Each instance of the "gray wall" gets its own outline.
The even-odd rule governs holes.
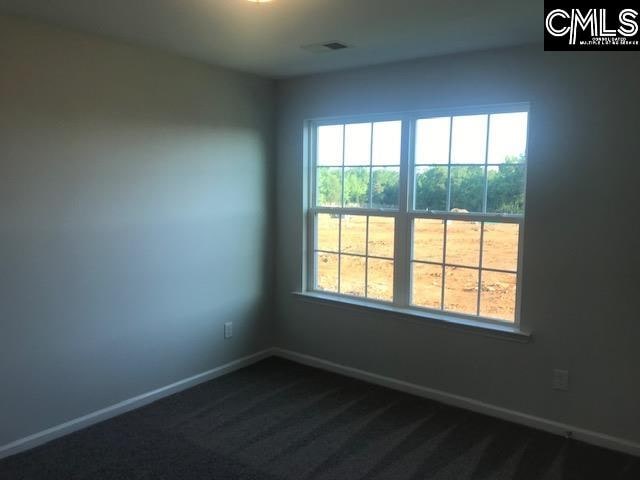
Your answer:
[[[6,17],[0,17],[0,445],[212,368],[272,345],[269,304],[271,234],[269,209],[273,143],[273,84],[269,81],[206,66],[169,55]],[[234,339],[223,341],[224,321],[234,321]]]
[[[630,55],[541,53],[541,46],[463,55],[288,80],[279,83],[278,162],[272,166],[274,96],[271,81],[208,67],[177,57],[6,17],[0,17],[0,445],[273,345],[635,441],[640,441],[639,322],[634,300],[640,267],[634,221],[639,151],[637,124],[639,59]],[[371,314],[300,301],[290,294],[302,285],[302,122],[306,118],[521,101],[532,102],[522,326],[535,334],[532,344],[520,344],[424,324],[406,322],[389,314]],[[571,392],[553,392],[549,386],[554,366],[571,370]],[[277,323],[271,316],[274,239]],[[222,323],[234,320],[235,338],[222,340]],[[277,232],[269,207],[276,200]]]
[[[637,192],[640,152],[638,125],[640,58],[634,55],[593,53],[544,53],[539,46],[431,59],[288,80],[279,84],[277,207],[277,343],[285,348],[504,407],[635,441],[640,441],[640,359],[637,291],[640,262],[637,247]],[[406,322],[389,314],[364,313],[333,306],[307,303],[290,294],[300,289],[302,273],[303,185],[303,119],[346,114],[375,113],[523,101],[531,101],[528,191],[524,261],[523,328],[534,332],[533,343],[521,344],[433,326]],[[554,366],[571,370],[571,390],[565,393],[551,390],[551,373]]]

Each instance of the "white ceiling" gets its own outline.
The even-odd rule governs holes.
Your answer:
[[[542,39],[543,2],[535,0],[277,0],[264,4],[255,4],[245,0],[0,0],[0,12],[29,16],[83,31],[101,34],[140,44],[157,47],[209,63],[275,77],[282,77],[457,52],[536,42]],[[303,50],[300,46],[336,40],[352,45],[353,49],[318,54]]]

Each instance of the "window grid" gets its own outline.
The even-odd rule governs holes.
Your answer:
[[[365,241],[365,281],[364,285],[365,291],[365,298],[368,298],[369,289],[368,280],[368,275],[369,253],[369,230],[370,218],[368,215],[366,218]],[[370,194],[371,199],[371,194],[372,188],[369,188]],[[370,174],[371,176],[371,171]]]
[[[394,260],[393,256],[376,255],[370,253],[370,233],[371,215],[358,215],[354,217],[363,217],[365,229],[364,242],[364,253],[360,253],[349,251],[345,251],[343,239],[343,228],[345,215],[339,215],[338,222],[338,235],[337,250],[333,250],[319,247],[316,239],[314,251],[314,258],[318,258],[319,254],[335,255],[338,259],[337,278],[337,287],[336,291],[324,289],[319,290],[335,293],[338,293],[349,296],[354,296],[347,293],[342,293],[342,263],[343,257],[350,257],[363,259],[365,263],[364,280],[364,298],[379,298],[372,296],[369,292],[369,259],[393,262]],[[386,301],[379,299],[377,301]]]
[[[455,112],[448,112],[444,115],[404,115],[391,118],[367,121],[371,124],[370,134],[368,203],[367,207],[345,207],[345,125],[350,123],[344,119],[333,123],[320,122],[311,124],[313,130],[322,125],[342,124],[342,164],[341,207],[318,206],[316,184],[315,143],[311,152],[313,174],[310,183],[313,192],[310,213],[309,232],[315,244],[315,214],[328,212],[366,215],[366,226],[365,255],[346,254],[365,258],[365,273],[364,298],[369,298],[369,259],[393,261],[394,279],[400,264],[406,260],[408,266],[399,286],[394,280],[394,292],[400,291],[408,296],[405,304],[413,308],[430,311],[435,309],[421,307],[412,303],[413,264],[441,265],[442,273],[440,307],[439,311],[455,317],[478,319],[490,323],[507,324],[518,324],[521,293],[520,284],[521,276],[523,225],[524,214],[488,212],[489,172],[491,167],[498,168],[505,163],[489,163],[489,155],[491,127],[491,114],[528,112],[528,105],[517,105],[483,109],[480,114],[486,115],[486,137],[483,163],[452,164],[453,117],[474,114],[472,110]],[[414,156],[416,124],[418,119],[438,118],[444,116],[449,118],[449,136],[447,174],[446,211],[416,209],[416,169],[420,167],[443,167],[443,164],[416,164]],[[399,165],[375,165],[376,168],[393,167],[400,170],[399,177],[407,182],[411,188],[404,190],[404,199],[408,199],[410,210],[403,209],[403,184],[399,185],[399,204],[396,208],[379,209],[373,208],[373,149],[374,121],[402,120],[402,153]],[[518,224],[517,261],[517,270],[485,267],[483,263],[485,226],[489,223]],[[482,272],[514,275],[516,279],[514,318],[509,320],[481,316],[483,287]],[[483,167],[482,208],[480,212],[460,213],[451,212],[452,178],[451,167]],[[453,263],[447,263],[448,223],[455,220],[480,222],[479,260],[477,268]],[[478,272],[478,279],[475,315],[463,314],[445,309],[446,267],[467,268]],[[440,219],[444,221],[442,263],[413,259],[414,224],[416,219]],[[393,217],[396,227],[394,259],[369,255],[370,216]],[[398,246],[398,226],[404,216],[408,223],[407,247]],[[308,286],[315,290],[316,272],[313,257],[325,251],[313,249],[313,255],[308,256],[311,262]],[[342,214],[340,218],[339,252],[325,252],[338,255],[339,262],[338,281],[342,278],[340,260],[342,256]],[[523,170],[523,183],[526,184],[526,149],[523,161],[515,165]],[[394,294],[392,304],[402,306],[403,300]],[[405,141],[411,151],[411,156],[405,149]],[[352,123],[364,123],[359,118]]]
[[[340,253],[342,250],[342,215],[340,214],[338,223],[339,227],[338,244],[338,257],[337,255],[338,260],[337,281],[337,293],[341,292],[341,262],[342,256]]]
[[[340,203],[339,201],[340,206],[344,207],[345,205],[344,187],[345,183],[345,167],[344,163],[345,149],[345,134],[346,132],[345,125],[341,125],[342,135],[342,151],[341,174],[341,190]],[[340,274],[338,276],[338,285],[340,285]],[[340,267],[338,271],[340,272]],[[340,262],[339,265],[340,266]]]
[[[442,290],[441,293],[441,300],[440,309],[443,310],[445,302],[445,290],[446,266],[446,259],[447,249],[448,241],[447,243],[448,230],[446,227],[446,220],[443,220],[444,224],[443,239],[443,250],[442,267],[441,269],[442,273],[441,280],[441,286]],[[408,281],[410,281],[412,290],[413,292],[413,277]]]
[[[425,260],[412,260],[412,263],[430,265],[439,266],[443,266],[458,268],[465,268],[470,269],[479,270],[479,268],[467,265],[462,264],[437,262]],[[482,268],[482,270],[489,272],[509,274],[517,274],[517,271],[487,267]],[[384,257],[369,256],[369,258],[385,260],[393,260],[388,258]],[[317,253],[325,253],[334,254],[338,252],[333,252],[318,250]],[[364,257],[364,255],[352,254],[346,254],[348,255],[359,256]]]
[[[370,126],[369,131],[369,158],[367,164],[361,163],[346,164],[346,156],[347,124],[331,125],[340,127],[341,135],[341,161],[340,165],[314,165],[314,174],[316,179],[319,172],[323,171],[340,170],[340,197],[336,205],[322,205],[318,200],[317,184],[313,194],[313,205],[317,206],[315,207],[373,209],[385,208],[398,209],[392,206],[378,207],[374,206],[375,199],[373,186],[376,172],[388,170],[392,169],[399,172],[401,165],[400,163],[378,163],[374,164],[373,160],[374,144],[374,137],[375,125],[382,122],[363,122]],[[368,176],[367,199],[365,205],[350,205],[345,194],[345,186],[347,182],[348,173],[357,169],[368,169]]]
[[[480,317],[482,296],[482,276],[483,272],[490,272],[518,276],[518,270],[514,270],[490,267],[486,267],[483,262],[483,258],[485,249],[484,236],[486,224],[491,222],[480,222],[480,237],[478,261],[478,266],[462,263],[458,263],[447,261],[447,237],[448,227],[451,221],[445,221],[443,230],[442,255],[442,262],[417,259],[415,257],[415,252],[411,252],[412,273],[414,264],[429,265],[440,267],[442,272],[441,281],[441,292],[439,306],[438,310],[448,312],[445,308],[446,281],[446,268],[466,269],[478,272],[478,287],[477,287],[475,315]],[[411,302],[411,307],[426,308],[414,302],[412,297]],[[412,237],[415,230],[415,220],[412,229]],[[412,295],[414,290],[411,288]]]
[[[469,210],[469,213],[495,213],[488,211],[489,176],[489,172],[492,168],[498,169],[506,164],[504,163],[489,163],[489,148],[490,142],[491,120],[492,114],[486,114],[486,139],[484,157],[484,163],[452,163],[453,116],[449,117],[449,153],[447,163],[412,163],[411,167],[412,171],[412,181],[413,191],[411,204],[413,211],[440,212],[450,212],[452,208],[456,208],[452,204],[452,170],[459,168],[475,168],[482,169],[483,183],[483,188],[481,204],[482,208],[477,211]],[[417,200],[416,189],[417,177],[416,172],[421,168],[431,169],[438,168],[447,168],[447,190],[444,210],[438,209],[420,209],[416,207]],[[523,170],[523,178],[526,174],[526,162],[521,163],[509,164],[510,166]]]
[[[488,169],[487,165],[489,152],[491,122],[492,115],[487,115],[486,136],[484,158],[485,165],[484,170],[484,179],[483,186],[484,184],[483,201],[483,212],[486,213],[487,209],[488,183]],[[484,239],[485,223],[482,221],[480,228],[479,262],[478,283],[478,290],[477,299],[476,314],[480,317],[481,308],[482,286],[483,288],[482,277],[484,243]],[[443,284],[446,282],[443,278]]]

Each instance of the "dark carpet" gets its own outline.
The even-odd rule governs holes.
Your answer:
[[[599,479],[640,479],[640,459],[556,436],[275,358],[270,358],[254,365],[16,456],[0,461],[0,480],[25,479],[68,480],[83,479],[295,479],[325,480],[330,479]]]

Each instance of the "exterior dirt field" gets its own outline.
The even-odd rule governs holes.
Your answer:
[[[517,224],[484,223],[482,261],[480,249],[481,225],[475,222],[449,221],[446,225],[440,220],[416,219],[414,227],[412,265],[412,304],[433,309],[441,309],[461,313],[514,321],[516,296],[516,277],[519,228]],[[317,236],[317,288],[324,290],[388,301],[392,300],[393,286],[394,219],[386,217],[369,217],[368,240],[367,241],[367,216],[343,216],[342,220],[323,213],[318,219]],[[478,313],[478,289],[481,272],[482,286]],[[446,231],[446,253],[444,247],[445,227]],[[512,273],[494,271],[490,269],[507,271]],[[444,268],[444,293],[442,286]],[[342,236],[339,230],[342,223]]]

